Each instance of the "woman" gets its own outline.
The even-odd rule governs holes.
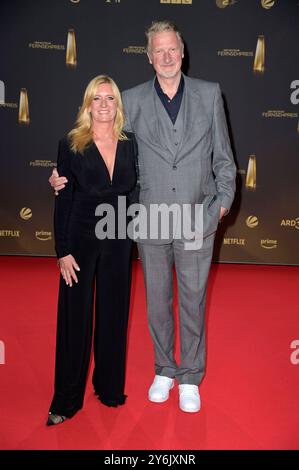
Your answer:
[[[92,343],[94,291],[95,295],[94,348],[94,370],[92,379],[95,393],[104,405],[115,406],[124,404],[126,398],[124,394],[126,339],[130,290],[131,240],[127,238],[97,238],[95,228],[99,218],[95,216],[95,209],[100,203],[109,204],[117,211],[118,196],[129,196],[135,188],[137,147],[134,135],[123,131],[124,117],[120,93],[114,81],[109,76],[99,75],[88,84],[74,129],[69,132],[68,136],[60,141],[57,164],[59,172],[67,177],[68,183],[56,198],[54,219],[55,235],[55,245],[61,273],[58,307],[55,382],[55,390],[48,417],[47,425],[62,423],[67,418],[71,418],[83,405],[85,387]]]

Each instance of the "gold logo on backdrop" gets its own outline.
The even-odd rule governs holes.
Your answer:
[[[263,35],[261,35],[258,37],[255,55],[253,68],[254,72],[260,73],[264,73],[265,65],[265,39]]]
[[[31,161],[29,162],[29,166],[36,167],[45,167],[49,168],[56,167],[56,162],[54,161],[48,160],[44,160],[36,159],[38,160]]]
[[[244,57],[242,56],[249,57],[253,57],[253,51],[242,51],[239,49],[230,49],[226,48],[224,49],[216,51],[218,56],[229,57]]]
[[[258,226],[259,222],[257,217],[253,215],[251,215],[247,217],[246,221],[246,225],[250,228],[254,228]]]
[[[25,207],[20,210],[20,217],[25,220],[29,220],[32,216],[32,210],[29,208],[28,208]]]
[[[35,234],[36,238],[41,241],[48,241],[52,239],[52,232],[49,232],[41,230],[42,231],[36,231]]]
[[[67,38],[66,60],[66,65],[72,67],[76,67],[77,65],[77,57],[76,44],[75,33],[73,29],[69,29],[68,31]]]
[[[0,237],[18,237],[19,239],[21,231],[20,230],[16,230],[4,229],[2,230],[0,230]]]
[[[238,245],[245,246],[246,240],[247,239],[237,238],[224,238],[223,240],[223,244],[226,245]]]
[[[278,244],[278,241],[276,240],[264,239],[263,241],[262,239],[260,243],[262,248],[267,249],[273,249],[277,248]]]
[[[216,0],[216,3],[217,7],[222,9],[228,7],[226,6],[231,6],[236,3],[236,0]]]
[[[16,103],[7,103],[9,102],[1,103],[0,101],[0,108],[7,108],[16,109],[18,108],[18,104]]]
[[[297,219],[282,219],[281,224],[282,227],[287,227],[294,228],[299,230],[299,217],[295,218]]]
[[[245,185],[247,189],[251,190],[255,190],[256,188],[256,156],[254,155],[250,155],[249,158],[247,171]]]
[[[296,112],[289,112],[282,110],[268,110],[263,112],[262,113],[262,117],[265,118],[274,118],[287,119],[291,119],[293,118],[298,119],[298,113]],[[299,134],[299,119],[296,125],[297,129],[296,129]]]
[[[35,49],[54,50],[65,50],[65,46],[63,45],[52,44],[51,42],[43,41],[34,41],[33,43],[29,43],[29,48]]]
[[[269,118],[298,118],[298,113],[289,112],[282,110],[270,110],[262,112],[262,117]]]
[[[275,1],[273,0],[261,0],[261,6],[266,9],[269,9],[273,7],[275,3]]]
[[[160,3],[163,4],[192,4],[192,0],[160,0]]]
[[[29,116],[29,111],[28,96],[26,88],[22,88],[20,92],[19,109],[19,113],[18,120],[20,124],[24,124],[29,125],[30,121]]]
[[[70,0],[71,3],[75,3],[76,4],[80,2],[80,0]]]
[[[146,48],[143,46],[130,46],[123,48],[123,50],[124,53],[133,54],[145,54],[146,52]]]

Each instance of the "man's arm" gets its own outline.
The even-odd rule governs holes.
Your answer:
[[[235,165],[231,148],[227,125],[220,88],[218,84],[217,85],[214,101],[213,118],[213,172],[214,172],[217,191],[221,200],[221,211],[220,218],[228,212],[234,199],[235,189],[236,166]]]

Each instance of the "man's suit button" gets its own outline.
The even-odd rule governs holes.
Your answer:
[[[178,144],[178,142],[175,142],[176,147]]]
[[[176,189],[177,188],[172,188],[172,192],[173,190],[175,193]]]
[[[174,170],[178,169],[177,168],[176,164],[175,166],[174,164],[172,168],[174,169],[172,170]]]

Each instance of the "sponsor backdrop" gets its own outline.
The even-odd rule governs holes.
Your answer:
[[[2,0],[0,4],[1,39],[0,44],[0,114],[1,128],[0,151],[1,164],[0,181],[1,202],[0,217],[0,254],[54,255],[54,246],[52,221],[54,197],[47,180],[56,161],[58,140],[72,127],[86,84],[95,76],[102,73],[111,75],[123,90],[149,79],[154,75],[145,55],[144,31],[153,19],[170,19],[177,23],[183,31],[186,44],[185,72],[189,75],[220,83],[222,90],[235,158],[238,166],[237,195],[231,211],[219,228],[214,255],[214,261],[299,265],[298,239],[299,235],[299,154],[299,127],[298,123],[299,101],[298,29],[299,19],[299,0],[25,0]]]

